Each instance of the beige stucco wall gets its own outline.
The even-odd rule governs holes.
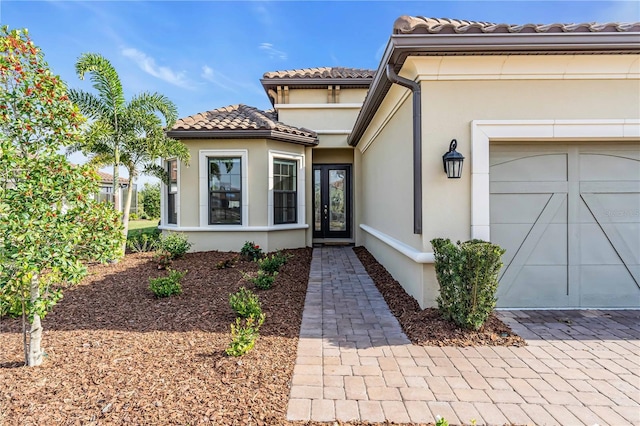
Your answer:
[[[275,227],[265,230],[269,225],[269,211],[268,207],[269,189],[269,151],[296,155],[305,154],[305,146],[264,139],[229,139],[225,140],[197,139],[183,140],[189,148],[191,159],[189,167],[181,163],[178,181],[179,206],[178,217],[178,226],[170,229],[186,233],[193,244],[192,251],[221,250],[238,251],[244,241],[254,241],[262,246],[264,250],[271,251],[284,248],[306,247],[306,229],[282,230]],[[248,222],[243,224],[244,230],[200,230],[200,154],[200,150],[247,150],[247,164],[241,165],[249,180],[243,189],[248,195]],[[309,168],[307,161],[304,167]]]
[[[328,102],[328,96],[327,85],[323,88],[317,89],[289,89],[289,104],[322,104]]]
[[[320,104],[328,102],[328,94],[327,85],[322,88],[314,89],[289,89],[289,104]],[[341,88],[339,92],[338,103],[362,103],[367,93],[367,89],[351,88]]]
[[[362,161],[362,211],[358,217],[360,221],[423,253],[432,252],[430,240],[437,237],[465,240],[470,238],[471,214],[471,124],[472,120],[613,119],[638,119],[640,115],[640,88],[638,56],[622,55],[555,56],[409,58],[400,75],[419,81],[422,88],[423,235],[412,235],[411,99],[410,90],[393,85],[358,145]],[[415,262],[372,236],[362,232],[364,243],[383,258],[377,258],[423,306],[434,305],[437,286],[433,264]],[[458,180],[447,179],[442,168],[442,157],[454,137],[458,142],[458,151],[466,157],[462,178]],[[416,281],[422,272],[421,290],[416,289]],[[397,170],[394,179],[390,179],[387,169]]]
[[[348,148],[340,148],[336,149],[332,148],[327,149],[317,148],[313,150],[312,154],[312,158],[313,164],[353,164],[353,147]]]
[[[284,108],[278,109],[279,120],[290,125],[311,129],[316,131],[329,130],[348,130],[352,129],[360,109],[360,104],[347,105],[347,107],[343,107],[338,104],[326,104],[321,106],[316,107],[308,105],[298,108],[292,108],[288,106]]]

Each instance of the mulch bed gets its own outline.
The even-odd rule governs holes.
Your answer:
[[[41,367],[24,369],[20,320],[0,317],[0,425],[142,424],[146,425],[187,424],[254,425],[321,425],[317,422],[286,422],[286,412],[311,259],[311,249],[286,250],[292,257],[282,269],[272,289],[263,291],[254,289],[242,276],[257,270],[255,262],[239,261],[233,268],[217,269],[215,264],[235,257],[234,253],[211,252],[191,253],[173,263],[172,268],[188,272],[183,280],[183,294],[165,299],[156,299],[148,289],[148,278],[163,275],[149,253],[129,254],[116,265],[98,265],[90,267],[90,275],[79,285],[65,291],[65,297],[43,321],[44,330],[43,345],[48,355]],[[524,343],[494,316],[481,334],[459,330],[440,319],[435,310],[420,310],[418,305],[364,248],[354,248],[412,342],[424,345],[520,345]],[[256,290],[267,318],[254,349],[242,358],[229,357],[223,352],[230,340],[229,324],[236,318],[228,303],[228,296],[242,286]],[[364,426],[370,422],[331,423],[341,425]]]
[[[211,252],[189,254],[173,263],[172,268],[189,271],[182,281],[183,294],[165,299],[156,299],[148,289],[148,279],[166,274],[158,269],[150,253],[129,254],[116,265],[92,266],[88,277],[79,285],[66,291],[63,299],[43,321],[44,332],[43,347],[48,355],[41,367],[21,368],[23,358],[20,321],[7,318],[0,318],[0,425],[135,424],[180,424],[271,425],[284,423],[311,260],[311,249],[286,250],[293,256],[281,270],[272,289],[257,292],[267,317],[254,350],[240,358],[229,357],[223,352],[230,340],[229,324],[236,318],[229,305],[228,296],[242,286],[256,290],[243,279],[242,272],[256,271],[258,265],[243,260],[230,269],[216,269],[217,262],[234,257],[233,253]]]
[[[467,330],[458,328],[452,323],[444,319],[436,308],[421,309],[416,300],[405,292],[401,286],[381,264],[363,247],[354,247],[354,251],[386,301],[408,338],[415,344],[425,346],[477,346],[481,345],[494,346],[526,346],[525,341],[517,335],[494,314],[489,317],[484,326],[480,331]]]

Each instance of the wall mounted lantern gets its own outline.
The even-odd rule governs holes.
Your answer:
[[[448,152],[443,155],[443,162],[444,170],[448,178],[460,178],[463,164],[464,156],[456,151],[457,143],[456,139],[453,139],[450,144]]]

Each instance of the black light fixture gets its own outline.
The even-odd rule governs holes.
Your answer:
[[[443,155],[443,162],[444,170],[448,178],[460,178],[463,164],[464,156],[456,151],[457,145],[457,140],[453,139],[450,144],[448,152]]]

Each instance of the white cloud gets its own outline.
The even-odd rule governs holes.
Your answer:
[[[185,72],[181,71],[177,72],[168,67],[157,65],[155,59],[134,48],[123,48],[121,51],[122,55],[133,60],[137,64],[140,69],[153,76],[176,86],[188,89],[192,89],[193,87],[192,83],[185,77]]]
[[[264,95],[264,91],[254,83],[244,82],[236,78],[233,79],[205,64],[202,68],[201,78],[219,87],[234,93],[239,93],[250,92],[262,95]]]
[[[268,6],[268,2],[264,2],[261,5],[260,2],[255,2],[252,10],[257,19],[266,27],[270,29],[273,25],[273,20],[269,11],[265,4]]]
[[[201,77],[206,80],[222,88],[230,91],[238,94],[238,90],[234,86],[238,85],[231,79],[219,72],[206,65],[203,65],[202,70]]]
[[[258,47],[262,50],[267,53],[268,57],[272,59],[277,59],[286,60],[288,56],[287,57],[287,53],[276,49],[271,43],[260,43],[262,44]]]

